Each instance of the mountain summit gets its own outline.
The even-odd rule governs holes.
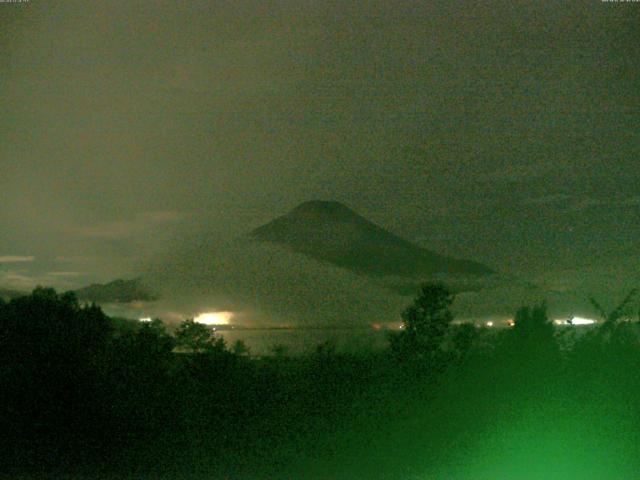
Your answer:
[[[336,201],[308,201],[298,206],[288,213],[250,232],[249,236],[257,241],[275,243],[318,260],[368,276],[397,276],[417,279],[439,274],[480,276],[494,273],[492,269],[480,263],[444,256],[418,246],[400,237],[369,221],[346,206]]]
[[[336,220],[341,219],[346,221],[361,220],[367,221],[365,219],[343,204],[336,201],[326,201],[314,200],[302,203],[292,210],[291,214],[300,215],[306,215],[329,216]]]

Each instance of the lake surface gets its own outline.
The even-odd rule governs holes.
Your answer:
[[[230,349],[237,340],[243,341],[250,350],[251,355],[269,355],[273,353],[275,347],[282,347],[287,354],[296,355],[313,352],[320,343],[329,342],[335,346],[337,352],[348,353],[355,353],[368,350],[381,350],[387,346],[389,330],[375,330],[371,328],[351,328],[349,329],[239,329],[218,331],[217,333],[223,336]]]

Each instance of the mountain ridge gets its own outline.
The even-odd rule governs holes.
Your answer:
[[[249,237],[258,241],[275,243],[318,260],[368,276],[395,276],[415,279],[436,274],[455,274],[481,276],[497,273],[489,267],[478,262],[450,257],[433,252],[417,245],[371,222],[340,202],[313,200],[302,203],[287,213],[251,231]]]
[[[129,280],[119,279],[103,284],[96,283],[73,291],[80,301],[89,301],[99,303],[128,303],[136,301],[152,301],[157,300],[157,296],[146,287],[139,278]]]

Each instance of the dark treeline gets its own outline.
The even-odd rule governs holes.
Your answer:
[[[318,345],[314,354],[295,358],[281,353],[265,358],[251,358],[241,343],[230,348],[207,327],[186,320],[171,335],[160,321],[137,323],[108,318],[96,305],[81,305],[74,296],[39,287],[31,295],[0,303],[0,467],[11,478],[129,478],[290,479],[524,478],[634,478],[640,465],[640,343],[637,322],[628,320],[629,297],[596,327],[556,329],[548,319],[544,303],[518,310],[513,328],[495,330],[452,324],[452,296],[445,286],[428,283],[402,316],[405,329],[391,336],[387,351],[350,354],[339,352],[329,343]]]

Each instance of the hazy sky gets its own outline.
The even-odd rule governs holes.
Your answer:
[[[26,3],[0,3],[0,286],[22,286],[36,282],[69,286],[134,274],[148,255],[172,247],[189,233],[232,237],[255,227],[309,199],[336,199],[384,227],[434,250],[480,261],[502,271],[556,281],[638,271],[640,226],[640,4],[587,1],[257,1],[113,1],[105,2],[32,0]]]

